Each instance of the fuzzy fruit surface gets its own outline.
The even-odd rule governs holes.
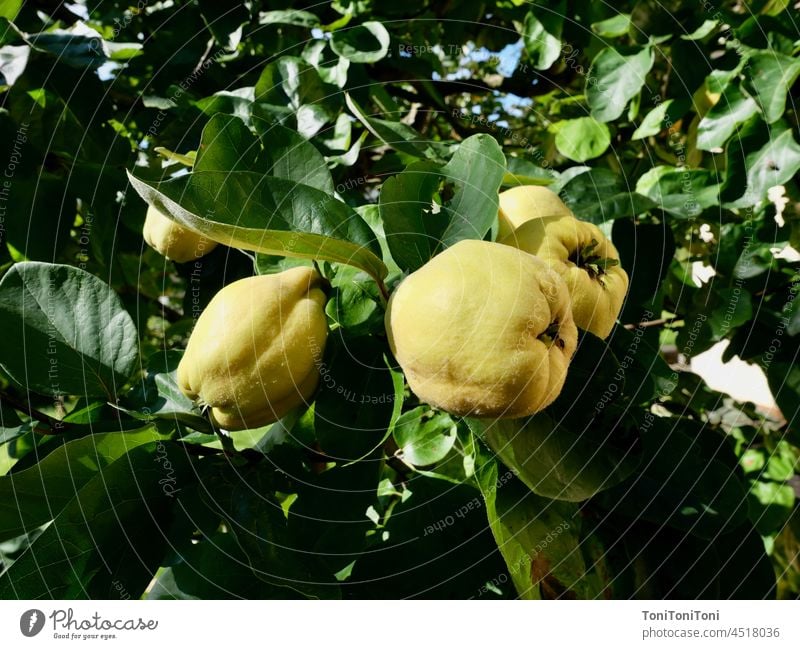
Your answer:
[[[628,276],[619,263],[619,255],[612,242],[608,240],[596,225],[578,220],[571,216],[552,216],[529,221],[523,224],[501,242],[535,255],[564,278],[571,298],[573,318],[577,326],[602,338],[608,337],[621,310],[628,287]]]
[[[188,397],[210,406],[212,418],[223,429],[238,430],[262,426],[277,420],[294,408],[308,401],[317,387],[321,360],[327,336],[327,323],[324,311],[326,296],[322,288],[323,280],[316,271],[308,267],[298,267],[280,273],[239,280],[219,290],[199,318],[177,371],[178,385]]]
[[[516,186],[499,194],[499,222],[498,241],[510,235],[514,230],[527,221],[548,216],[573,216],[571,210],[567,207],[556,193],[544,186]]]
[[[530,415],[549,405],[560,394],[577,341],[577,331],[571,316],[568,291],[563,280],[538,259],[511,247],[484,241],[466,240],[453,245],[406,278],[391,296],[385,319],[390,345],[407,378],[411,390],[423,401],[459,416],[512,418]]]
[[[147,211],[143,232],[143,236],[147,244],[165,257],[179,263],[184,263],[201,257],[210,252],[217,246],[216,242],[206,238],[202,235],[182,226],[168,218],[155,208],[150,206]]]

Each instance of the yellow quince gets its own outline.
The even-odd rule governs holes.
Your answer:
[[[514,187],[499,194],[499,222],[498,241],[510,235],[517,227],[530,220],[547,216],[572,216],[571,210],[567,207],[556,193],[544,186],[525,185]]]
[[[602,338],[608,337],[621,310],[628,287],[628,276],[620,264],[618,251],[596,225],[582,221],[568,215],[543,217],[525,223],[500,242],[535,255],[563,277],[569,290],[574,321],[577,326]]]
[[[560,394],[577,341],[577,331],[570,312],[569,295],[564,281],[543,262],[511,247],[485,241],[465,240],[450,247],[403,280],[390,298],[385,319],[390,346],[405,374],[411,390],[423,401],[459,416],[513,418],[531,415],[549,405]]]
[[[143,229],[143,236],[147,244],[165,257],[179,263],[184,263],[201,257],[210,252],[217,246],[217,242],[213,241],[194,231],[184,227],[168,218],[155,208],[151,206],[147,210],[145,223]]]
[[[322,356],[327,336],[327,323],[324,311],[326,299],[321,276],[311,267],[297,267],[275,274],[252,277],[236,281],[220,290],[199,317],[177,371],[178,384],[185,395],[210,407],[212,420],[224,429],[233,430],[259,427],[278,420],[292,409],[308,401],[318,385]]]

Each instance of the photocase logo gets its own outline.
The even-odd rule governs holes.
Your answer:
[[[41,610],[35,609],[26,610],[21,616],[20,621],[20,629],[23,635],[27,637],[32,637],[37,635],[43,629],[45,622],[45,615]]]

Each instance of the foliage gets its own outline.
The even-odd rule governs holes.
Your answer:
[[[796,597],[800,594],[800,414],[798,255],[800,244],[800,149],[794,87],[800,72],[798,10],[786,2],[590,2],[586,0],[473,2],[339,0],[302,9],[284,1],[0,3],[0,184],[0,597],[286,598],[411,597],[467,598]],[[608,342],[584,335],[560,399],[531,421],[462,421],[417,402],[391,356],[383,327],[384,300],[402,277],[459,240],[496,237],[497,191],[519,184],[549,185],[577,215],[611,235],[632,282],[622,315]],[[217,289],[239,278],[313,261],[332,285],[327,311],[331,332],[315,404],[265,428],[224,434],[177,389],[174,372],[194,322]],[[762,367],[781,413],[733,401],[688,371],[687,360],[723,340],[733,355]],[[198,261],[174,265],[143,245],[141,231],[147,203],[223,244]],[[695,279],[700,267],[714,271],[706,282]]]

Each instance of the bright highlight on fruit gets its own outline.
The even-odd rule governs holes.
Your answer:
[[[184,263],[201,257],[212,251],[218,245],[215,241],[208,239],[202,235],[182,226],[168,218],[155,208],[150,206],[147,211],[145,223],[143,229],[143,236],[148,245],[170,260],[180,263]]]
[[[216,424],[227,430],[237,430],[262,426],[276,421],[296,407],[309,402],[318,384],[323,353],[327,335],[327,323],[324,311],[326,300],[322,277],[310,267],[297,267],[280,273],[243,279],[226,286],[216,294],[199,318],[177,371],[178,384],[185,395],[210,407],[210,414]]]
[[[532,415],[548,405],[560,394],[577,341],[577,331],[571,315],[569,296],[565,282],[541,260],[511,247],[484,241],[464,240],[447,249],[404,280],[390,298],[385,320],[390,345],[407,378],[411,390],[423,401],[459,416],[511,418]]]
[[[529,220],[549,216],[574,216],[556,193],[546,187],[528,185],[515,187],[500,193],[499,198],[499,222],[498,241],[508,236],[517,228]]]

